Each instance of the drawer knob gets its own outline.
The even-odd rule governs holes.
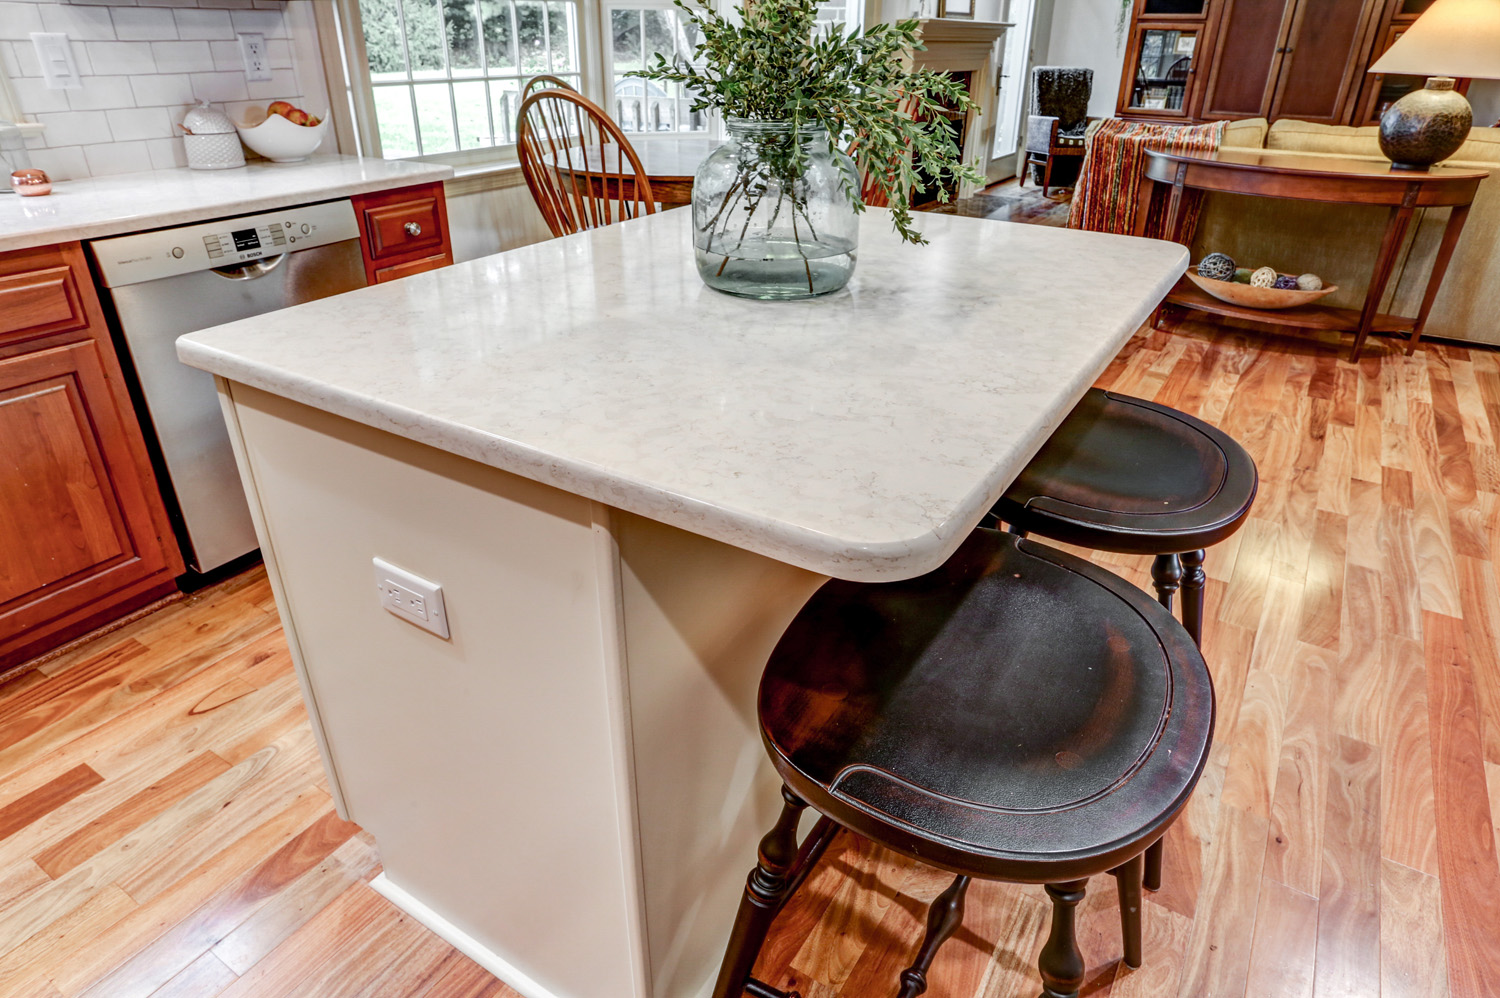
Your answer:
[[[405,232],[412,237],[419,237],[422,233],[422,227],[418,222],[412,221],[407,221],[403,227]]]

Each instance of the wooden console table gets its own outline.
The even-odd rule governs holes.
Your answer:
[[[1135,234],[1144,235],[1150,200],[1158,184],[1171,185],[1165,230],[1171,240],[1181,242],[1183,192],[1188,188],[1277,198],[1388,207],[1390,217],[1361,310],[1316,305],[1283,310],[1257,310],[1234,305],[1214,299],[1184,278],[1168,296],[1166,302],[1211,313],[1272,324],[1354,332],[1355,338],[1349,359],[1356,360],[1370,331],[1407,333],[1409,355],[1415,349],[1436,298],[1480,182],[1489,175],[1487,171],[1441,167],[1420,171],[1394,170],[1388,163],[1353,159],[1309,156],[1272,150],[1222,149],[1215,153],[1174,153],[1150,151],[1139,194]],[[1377,310],[1417,208],[1448,207],[1452,209],[1417,317],[1410,318],[1381,314]]]

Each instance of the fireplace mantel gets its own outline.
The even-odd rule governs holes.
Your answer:
[[[923,40],[929,47],[934,43],[975,43],[987,45],[1000,38],[1014,24],[1003,22],[979,21],[950,18],[926,18],[919,21]]]

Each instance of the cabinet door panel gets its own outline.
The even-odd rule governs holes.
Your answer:
[[[56,378],[0,393],[0,438],[7,442],[0,460],[0,534],[6,538],[6,553],[0,561],[0,605],[123,554],[119,512],[101,487],[97,471],[102,463],[80,403],[78,387],[72,378]]]
[[[1333,124],[1343,123],[1347,116],[1347,102],[1360,81],[1371,41],[1369,33],[1379,0],[1300,0],[1272,108],[1272,116]]]
[[[0,493],[0,645],[24,629],[34,627],[167,566],[141,483],[120,442],[124,432],[93,340],[0,359]]]
[[[1255,117],[1268,115],[1282,58],[1281,50],[1291,19],[1293,3],[1288,0],[1228,0],[1220,24],[1212,74],[1201,112],[1203,117]]]

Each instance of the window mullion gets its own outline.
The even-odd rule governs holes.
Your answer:
[[[404,8],[404,0],[396,0],[395,5],[400,33],[407,80],[406,86],[412,115],[413,132],[417,147],[417,155],[424,155],[424,147],[419,110],[415,99],[414,74]]]

